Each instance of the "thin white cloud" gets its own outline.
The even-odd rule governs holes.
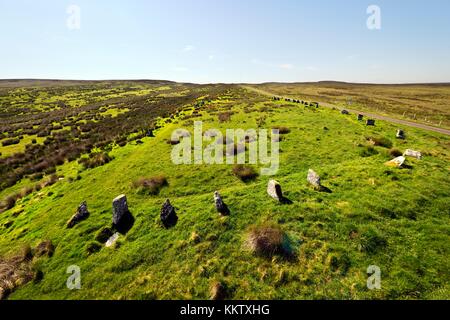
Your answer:
[[[281,69],[290,70],[294,69],[294,66],[292,64],[287,63],[283,64],[279,65],[279,66]]]
[[[182,52],[189,52],[195,50],[195,46],[191,45],[186,45],[182,50]]]

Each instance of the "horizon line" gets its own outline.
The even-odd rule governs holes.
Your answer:
[[[82,82],[103,82],[110,81],[114,82],[125,81],[143,81],[166,82],[204,85],[225,84],[236,85],[253,84],[257,85],[260,84],[309,84],[332,83],[340,84],[359,85],[450,85],[450,81],[446,82],[398,82],[394,83],[372,82],[356,82],[337,80],[300,81],[274,81],[252,82],[199,82],[181,81],[162,79],[138,78],[133,79],[133,78],[116,79],[112,78],[106,79],[80,79],[48,78],[0,78],[0,82],[13,81],[60,81],[75,82],[75,81]]]

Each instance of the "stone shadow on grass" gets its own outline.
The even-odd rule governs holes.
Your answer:
[[[120,224],[116,225],[113,225],[113,228],[118,232],[123,235],[125,235],[130,231],[134,224],[135,220],[135,219],[131,213],[132,212],[128,212],[128,214],[124,215],[122,219],[120,220]]]

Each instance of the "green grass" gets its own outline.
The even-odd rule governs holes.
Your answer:
[[[0,154],[1,152],[0,158],[3,157],[7,157],[16,153],[20,153],[25,151],[26,145],[32,144],[32,140],[35,139],[37,144],[42,144],[45,139],[41,137],[37,137],[37,135],[24,135],[22,140],[21,138],[20,143],[7,146],[2,146],[1,143],[1,139],[0,142]]]
[[[174,129],[183,127],[192,132],[191,120],[177,119],[158,130],[156,138],[144,138],[142,146],[132,143],[109,152],[114,160],[103,166],[84,171],[76,162],[67,163],[57,169],[66,179],[19,200],[16,207],[0,215],[0,253],[4,256],[13,255],[24,244],[35,245],[45,239],[51,239],[57,247],[52,258],[41,258],[36,262],[44,275],[42,282],[26,284],[11,295],[10,299],[208,299],[211,285],[221,280],[230,289],[230,299],[406,299],[449,298],[449,254],[450,218],[449,137],[407,127],[407,140],[395,140],[396,126],[379,121],[376,127],[367,127],[356,120],[329,109],[310,110],[299,105],[282,102],[272,103],[266,98],[235,89],[229,95],[204,106],[201,111],[204,132],[209,128],[257,128],[257,118],[266,115],[266,128],[285,127],[290,129],[281,142],[280,169],[275,177],[258,176],[255,180],[244,183],[232,174],[233,165],[175,165],[170,161],[171,146],[166,143]],[[294,258],[286,259],[276,256],[270,259],[253,255],[245,246],[246,231],[252,226],[266,223],[279,225],[289,238]],[[111,224],[112,199],[123,193],[127,195],[129,207],[136,220],[131,232],[120,238],[120,246],[114,249],[102,247],[98,252],[88,255],[87,248],[92,247],[98,230]],[[378,153],[362,157],[361,152],[368,136],[384,137],[394,143],[392,147],[402,150],[409,148],[423,151],[423,160],[407,159],[410,168],[392,169],[383,164],[390,159],[389,150],[381,146],[373,146]],[[132,183],[141,177],[152,177],[164,174],[169,183],[156,195],[148,195],[134,188]],[[178,224],[170,229],[162,228],[159,221],[160,208],[167,197],[177,209]],[[91,216],[72,229],[66,229],[65,224],[83,200],[87,201]],[[279,204],[266,194],[268,179],[278,180],[291,204]],[[82,290],[66,289],[66,269],[71,265],[81,266]],[[382,271],[381,290],[368,291],[366,270],[369,265],[378,265]],[[306,177],[309,168],[314,169],[331,193],[318,192],[307,184]],[[214,210],[213,197],[214,190],[219,190],[232,214],[223,218]],[[219,123],[217,112],[234,111],[229,122]],[[15,223],[7,229],[1,226],[11,219]],[[16,218],[12,214],[20,209],[24,210]],[[80,180],[68,181],[78,175],[82,176]]]

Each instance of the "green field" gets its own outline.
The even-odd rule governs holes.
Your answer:
[[[38,115],[48,109],[50,118],[65,126],[75,126],[82,118],[105,131],[64,131],[70,141],[87,141],[108,132],[108,140],[81,151],[72,160],[63,156],[63,161],[54,165],[55,171],[27,174],[0,190],[1,199],[22,192],[13,206],[0,213],[0,283],[5,290],[2,298],[15,299],[210,299],[212,290],[219,282],[225,289],[225,299],[450,299],[450,258],[450,137],[414,128],[405,128],[406,140],[394,137],[399,126],[380,121],[373,127],[366,126],[353,115],[343,115],[337,110],[309,107],[285,101],[273,101],[266,96],[234,85],[193,85],[169,83],[133,84],[76,83],[28,87],[21,83],[20,88],[3,85],[1,100],[9,106],[0,119],[8,128],[5,138],[17,132],[15,127],[32,120],[19,115],[10,116],[16,105]],[[279,170],[275,176],[260,175],[245,183],[233,175],[233,164],[174,165],[171,160],[172,145],[167,142],[175,129],[183,128],[193,133],[193,121],[203,121],[203,130],[237,128],[248,129],[286,127],[289,132],[282,135]],[[127,195],[129,208],[135,219],[133,227],[110,249],[94,239],[100,230],[111,225],[113,199],[120,194]],[[266,256],[255,255],[247,246],[249,232],[255,226],[275,226],[283,231],[289,244],[289,256],[277,254]],[[170,229],[162,228],[159,210],[166,199],[170,199],[178,214],[178,223]],[[152,195],[133,184],[138,178],[164,176],[168,183]],[[397,153],[408,149],[422,151],[422,160],[407,157],[404,168],[392,168],[385,165]],[[269,197],[266,190],[269,179],[279,180],[285,196],[291,203],[280,203]],[[78,265],[81,271],[81,290],[70,290],[66,287],[67,267]],[[87,202],[90,217],[68,230],[66,224],[83,200]],[[32,249],[27,258],[17,265],[19,275],[13,284],[7,282],[5,273],[13,258],[23,256],[29,245]],[[89,170],[78,159],[101,152],[107,153],[112,160]],[[377,265],[381,271],[381,289],[369,290],[367,286],[367,267]],[[213,194],[218,189],[231,212],[228,216],[220,216],[214,207]],[[315,169],[328,193],[314,189],[306,180],[308,169]],[[54,246],[54,254],[38,256],[35,249],[44,240],[50,240]],[[116,126],[125,122],[138,122],[139,118],[153,129],[155,138],[142,134],[147,127]],[[24,188],[46,181],[52,175],[58,178],[53,184],[24,193]],[[1,175],[10,178],[9,171],[21,169],[20,161],[13,170],[2,157]],[[61,101],[76,112],[62,116],[54,101]],[[449,108],[440,107],[443,124],[447,125]],[[54,149],[49,149],[42,150],[42,157],[51,157]],[[280,90],[278,94],[293,94],[293,90]],[[48,144],[57,146],[60,140],[50,139]],[[380,145],[371,145],[372,140],[383,141]],[[256,173],[265,164],[255,165]],[[28,102],[32,94],[37,104]],[[50,91],[59,96],[41,93]],[[433,114],[435,109],[422,112]],[[81,95],[79,85],[86,91]],[[307,96],[315,101],[316,95]]]

